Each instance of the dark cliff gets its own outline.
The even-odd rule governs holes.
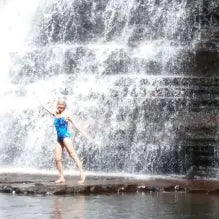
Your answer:
[[[196,44],[194,51],[188,54],[189,60],[187,64],[188,70],[188,75],[196,77],[196,78],[189,80],[189,89],[191,93],[187,107],[187,112],[183,116],[183,125],[180,129],[178,135],[181,140],[182,148],[181,155],[184,161],[184,172],[190,176],[216,177],[218,176],[219,154],[219,1],[211,1],[205,0],[199,13],[196,17],[200,25],[198,30],[199,34],[199,39]]]

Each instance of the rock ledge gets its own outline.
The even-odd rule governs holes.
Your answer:
[[[136,179],[131,177],[106,177],[88,176],[84,185],[80,185],[76,182],[78,180],[76,176],[66,176],[66,184],[60,185],[56,185],[54,182],[57,176],[53,175],[25,174],[15,174],[11,173],[9,174],[0,174],[0,192],[3,193],[19,194],[28,195],[69,195],[82,194],[86,195],[97,194],[106,194],[129,193],[133,193],[172,192],[202,193],[211,194],[219,194],[219,180],[196,179],[174,178],[169,177],[165,178],[153,177],[149,177],[143,180]]]

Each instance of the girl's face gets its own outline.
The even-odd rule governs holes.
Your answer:
[[[57,107],[57,109],[59,113],[62,113],[65,109],[65,105],[63,104],[59,104],[58,102]]]

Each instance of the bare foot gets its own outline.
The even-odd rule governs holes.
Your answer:
[[[54,182],[57,184],[64,184],[65,182],[65,181],[64,177],[60,177],[57,181]]]
[[[82,173],[81,176],[81,180],[77,182],[80,184],[84,184],[85,179],[86,177],[84,173]]]

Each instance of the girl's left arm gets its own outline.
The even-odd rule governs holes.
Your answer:
[[[86,135],[88,134],[82,130],[81,130],[78,128],[77,128],[72,119],[70,116],[67,116],[66,119],[71,123],[72,127],[74,130],[75,131],[79,133],[79,132],[86,138],[90,140],[90,136]]]
[[[75,125],[71,117],[69,116],[67,116],[66,119],[71,123],[73,130],[77,132],[81,132]]]

